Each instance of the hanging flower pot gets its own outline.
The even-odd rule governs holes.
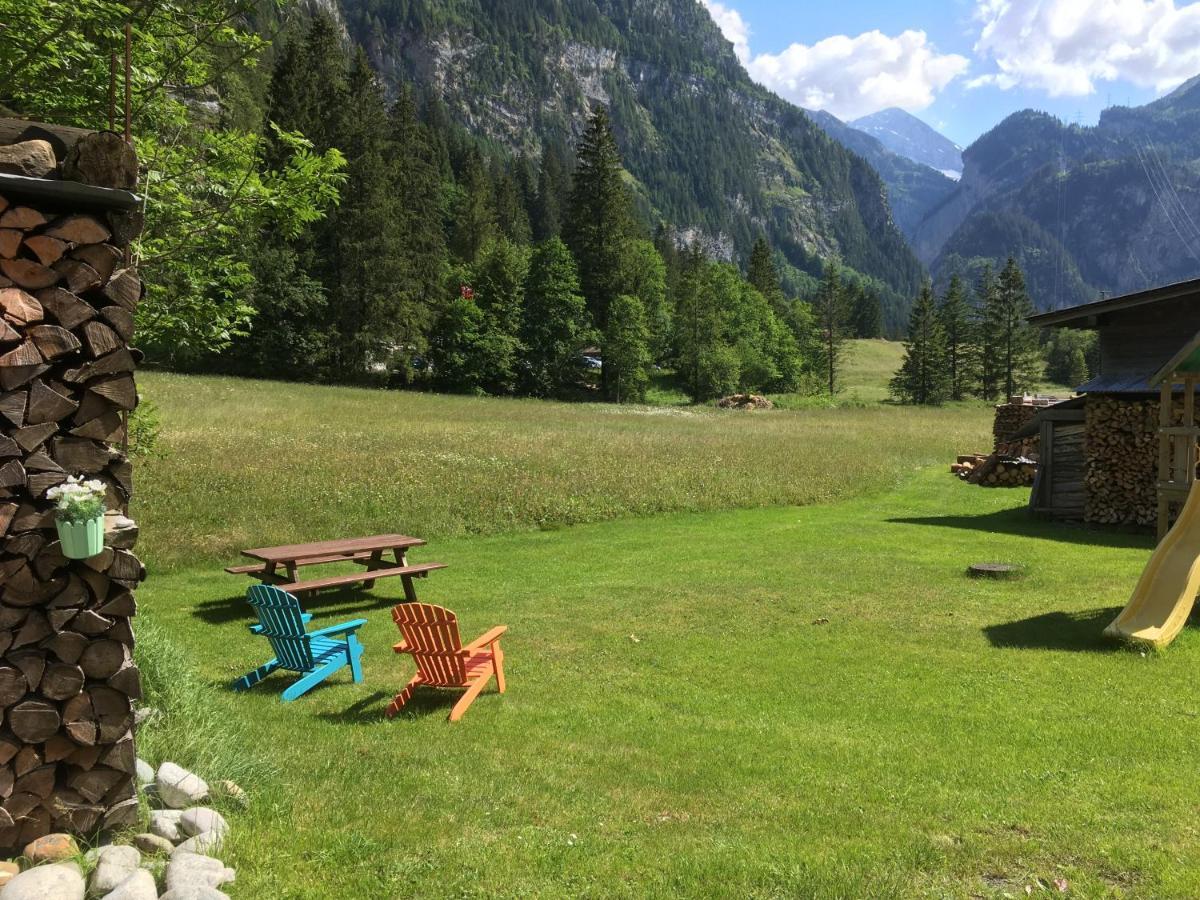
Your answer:
[[[56,502],[56,525],[63,555],[70,559],[85,559],[100,554],[104,547],[105,487],[99,480],[84,481],[81,477],[72,476],[65,483],[50,489],[46,496]]]

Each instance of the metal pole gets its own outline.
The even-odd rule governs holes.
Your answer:
[[[127,22],[125,26],[124,77],[124,138],[127,143],[131,141],[131,24]]]
[[[108,129],[110,132],[115,130],[115,115],[116,93],[117,67],[117,55],[114,50],[110,55],[110,73],[108,99]]]

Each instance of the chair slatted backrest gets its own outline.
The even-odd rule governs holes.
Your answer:
[[[467,682],[457,618],[453,612],[440,606],[420,603],[404,603],[393,608],[393,617],[416,664],[427,685],[460,686]]]
[[[249,590],[248,601],[258,614],[263,636],[267,637],[278,660],[284,668],[298,672],[311,672],[314,668],[310,637],[306,634],[299,601],[296,597],[273,585],[254,585]]]

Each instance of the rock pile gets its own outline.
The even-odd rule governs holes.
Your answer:
[[[137,768],[140,789],[152,806],[146,831],[132,837],[132,844],[107,844],[82,853],[72,836],[53,833],[27,844],[22,855],[29,866],[23,872],[16,862],[0,863],[0,900],[206,900],[229,900],[220,887],[235,880],[235,872],[216,857],[230,828],[221,812],[205,804],[214,797],[243,806],[248,802],[244,791],[233,782],[221,781],[211,789],[201,777],[171,762],[164,762],[156,771],[139,758]]]

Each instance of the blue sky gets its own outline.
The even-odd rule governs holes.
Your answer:
[[[904,107],[964,146],[1014,111],[1029,107],[1048,111],[1066,120],[1092,124],[1107,105],[1146,103],[1200,72],[1200,0],[837,0],[799,3],[794,0],[701,0],[730,39],[751,76],[799,105],[823,108],[846,120],[889,106]]]

